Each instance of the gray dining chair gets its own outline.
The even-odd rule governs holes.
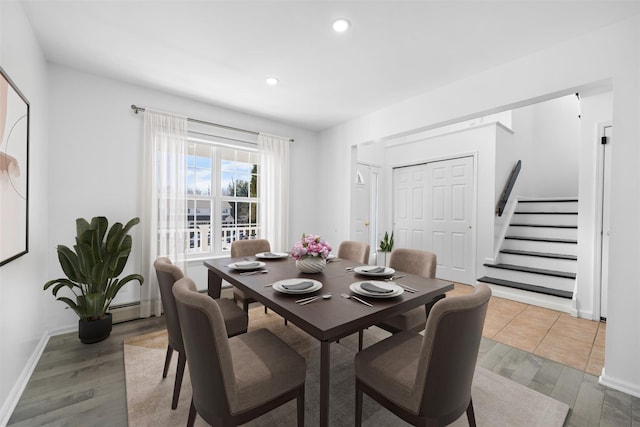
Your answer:
[[[435,278],[437,263],[437,256],[433,253],[428,251],[413,249],[399,248],[392,252],[388,266],[396,270],[428,278]],[[397,333],[403,331],[410,331],[417,332],[424,329],[427,317],[427,313],[425,307],[418,307],[384,320],[383,322],[375,325],[392,333]],[[363,333],[362,329],[359,333],[359,350],[361,350],[363,345]]]
[[[486,313],[491,291],[487,285],[479,283],[471,294],[442,299],[434,304],[427,320],[424,336],[415,332],[403,331],[377,343],[356,354],[354,362],[356,385],[355,426],[361,426],[363,416],[362,406],[364,393],[410,424],[418,426],[445,426],[453,422],[466,412],[469,425],[475,427],[475,417],[471,394],[471,389]]]
[[[183,271],[166,257],[159,257],[154,262],[154,266],[158,280],[168,337],[168,343],[163,372],[163,378],[167,377],[168,370],[174,350],[178,352],[178,360],[172,402],[172,409],[176,409],[178,403],[186,362],[186,355],[176,307],[176,303],[172,292],[173,284],[184,277]],[[228,333],[233,336],[247,332],[248,324],[248,315],[231,300],[225,298],[216,301],[223,315]]]
[[[221,310],[214,300],[196,291],[194,282],[188,277],[178,281],[173,288],[188,361],[193,394],[187,425],[192,427],[197,413],[210,425],[231,426],[243,424],[293,399],[297,399],[297,412],[298,426],[304,426],[304,391],[307,365],[305,359],[267,329],[262,329],[229,338]]]
[[[236,240],[231,243],[231,258],[248,257],[252,257],[258,253],[267,252],[271,252],[269,240],[264,239],[255,239],[251,240]],[[244,311],[248,312],[249,303],[255,302],[255,300],[247,295],[244,291],[234,287],[233,294],[234,301],[239,301],[242,303]],[[267,308],[265,306],[265,313],[267,312]]]
[[[369,260],[370,250],[370,245],[367,243],[355,241],[342,241],[339,246],[337,257],[341,259],[344,259],[364,264],[368,264]]]

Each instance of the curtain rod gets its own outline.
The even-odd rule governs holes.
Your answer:
[[[241,132],[250,134],[255,135],[260,135],[259,132],[238,128],[220,124],[215,123],[201,120],[188,117],[186,121],[223,128],[229,130]],[[143,107],[139,107],[132,103],[131,108],[137,114],[140,112],[145,112],[146,109]],[[289,142],[294,142],[294,139],[289,139]]]

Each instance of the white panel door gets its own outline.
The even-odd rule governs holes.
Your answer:
[[[368,167],[364,165],[358,164],[356,172],[354,198],[354,208],[352,212],[352,234],[351,239],[356,241],[365,242],[369,242],[369,231],[368,227],[369,223],[370,207],[370,196],[371,192]]]
[[[352,218],[351,239],[357,241],[369,243],[372,252],[375,252],[378,235],[377,225],[378,211],[378,191],[380,168],[376,166],[372,166],[358,163],[356,170],[356,175],[354,189],[354,200],[352,212]]]
[[[426,234],[425,225],[425,165],[416,165],[407,167],[393,168],[394,214],[394,248],[420,248],[424,247]]]
[[[473,157],[458,158],[428,163],[425,168],[427,183],[425,191],[426,205],[425,212],[427,233],[425,237],[425,248],[436,253],[438,260],[437,277],[461,283],[471,284],[475,282],[475,267],[473,257],[472,232],[473,198],[474,188]]]

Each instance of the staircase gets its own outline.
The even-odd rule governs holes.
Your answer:
[[[545,302],[541,305],[565,311],[571,311],[577,268],[577,233],[578,199],[549,200],[538,199],[536,200],[520,200],[512,217],[497,260],[494,264],[485,263],[487,275],[477,281],[508,288],[526,300],[532,299]]]

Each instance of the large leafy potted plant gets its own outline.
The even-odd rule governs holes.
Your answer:
[[[140,274],[131,274],[119,279],[127,262],[132,246],[132,237],[128,234],[130,229],[140,222],[139,218],[133,218],[124,226],[118,222],[109,227],[108,220],[104,217],[93,217],[90,223],[81,217],[76,220],[76,244],[71,249],[63,245],[57,245],[58,259],[66,277],[48,281],[44,286],[44,290],[52,288],[53,295],[66,304],[79,316],[79,338],[84,343],[93,343],[106,339],[110,334],[112,327],[111,313],[107,313],[110,304],[122,287],[132,281],[138,281],[141,286],[144,280]],[[57,295],[61,290],[66,288],[74,294],[74,298]]]

